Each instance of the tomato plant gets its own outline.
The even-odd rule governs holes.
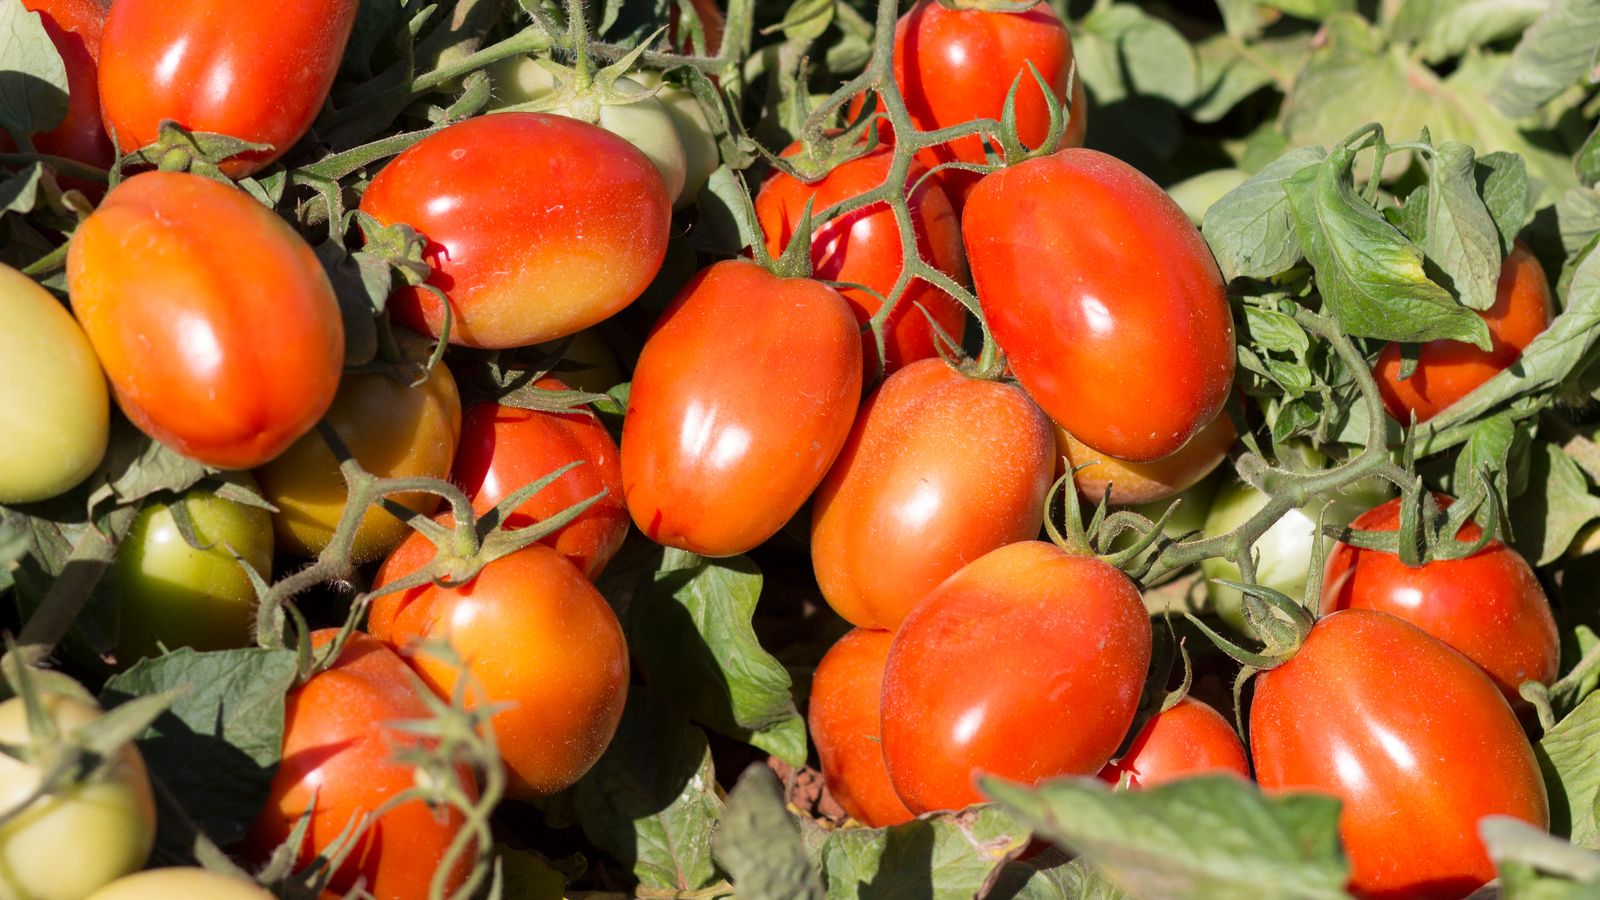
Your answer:
[[[884,759],[881,738],[881,705],[884,669],[894,636],[892,632],[857,628],[840,638],[818,664],[810,695],[808,722],[829,791],[850,816],[872,827],[887,827],[913,818],[891,784]]]
[[[1226,773],[1249,778],[1249,765],[1242,742],[1229,721],[1204,702],[1186,696],[1171,708],[1157,713],[1145,724],[1124,754],[1101,770],[1099,778],[1117,784],[1126,774],[1130,787],[1139,788],[1200,774]]]

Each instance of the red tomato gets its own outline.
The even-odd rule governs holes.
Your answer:
[[[828,221],[815,223],[811,249],[814,278],[862,284],[878,294],[855,288],[839,289],[863,325],[880,309],[903,269],[900,234],[893,211],[882,202]],[[892,150],[882,147],[834,169],[820,181],[810,185],[779,171],[764,184],[754,203],[771,254],[780,255],[797,228],[809,199],[815,213],[876,188],[889,178]],[[937,355],[934,332],[928,321],[929,314],[959,344],[965,329],[965,310],[954,298],[919,279],[910,283],[886,323],[887,374],[912,361]],[[907,177],[907,186],[922,184],[906,196],[921,257],[958,282],[966,281],[966,269],[958,220],[942,188],[933,180],[920,181],[927,170],[913,161]],[[872,334],[863,332],[864,364],[869,377],[876,377],[877,357]],[[798,142],[783,152],[787,157],[800,150]]]
[[[64,119],[52,130],[34,135],[32,139],[37,152],[63,157],[99,168],[109,168],[116,158],[102,125],[97,77],[97,63],[106,11],[97,0],[23,0],[23,8],[40,13],[45,30],[60,56],[65,67],[68,85],[68,107]],[[92,186],[97,194],[104,186]],[[81,186],[73,180],[69,186]]]
[[[1058,425],[1055,429],[1057,454],[1073,466],[1089,465],[1074,476],[1079,493],[1092,503],[1099,503],[1110,487],[1110,504],[1115,505],[1136,505],[1166,500],[1195,485],[1216,469],[1226,457],[1237,436],[1230,417],[1223,411],[1177,452],[1154,462],[1136,463],[1120,460],[1089,448]]]
[[[103,365],[121,408],[141,430],[184,455],[220,469],[252,468],[275,457],[316,424],[332,403],[343,366],[344,336],[340,310],[332,288],[313,250],[281,219],[244,192],[199,175],[147,171],[123,181],[74,232],[66,262],[72,309]]]
[[[298,0],[290,4],[241,5],[202,0],[116,0],[106,20],[99,81],[103,119],[125,153],[157,141],[159,123],[169,119],[192,131],[219,133],[270,146],[269,150],[244,154],[221,163],[222,170],[234,179],[256,172],[285,154],[306,131],[324,105],[356,18],[359,0]]]
[[[1142,173],[1112,157],[1093,150],[1068,149],[987,176],[972,195],[963,219],[964,238],[979,298],[991,329],[1022,385],[1056,422],[1091,448],[1129,462],[1148,462],[1177,452],[1219,413],[1231,386],[1234,368],[1233,328],[1223,279],[1207,245],[1174,201]]]
[[[1124,773],[1130,776],[1130,787],[1146,787],[1195,775],[1226,773],[1249,779],[1249,766],[1242,743],[1228,720],[1207,704],[1185,696],[1176,706],[1151,717],[1122,757],[1101,770],[1098,777],[1116,785]]]
[[[935,587],[966,564],[1003,545],[1033,538],[1039,535],[1054,466],[1050,422],[1019,388],[1002,383],[967,378],[936,358],[913,363],[892,376],[866,401],[842,453],[816,493],[811,530],[812,561],[821,592],[837,613],[854,624],[871,628],[894,628]]]
[[[463,419],[462,438],[452,479],[468,493],[475,513],[482,515],[515,491],[576,460],[582,463],[523,503],[503,524],[515,528],[535,524],[605,489],[608,494],[567,525],[542,539],[593,580],[620,548],[628,532],[629,520],[624,501],[619,449],[593,412],[583,409],[559,414],[481,403],[468,409]],[[568,390],[565,384],[552,377],[536,382],[544,390]]]
[[[1547,793],[1533,751],[1513,712],[1490,680],[1466,658],[1400,618],[1374,610],[1346,610],[1321,618],[1293,659],[1257,677],[1250,717],[1250,741],[1258,782],[1269,791],[1319,791],[1341,800],[1340,833],[1352,865],[1351,888],[1361,896],[1461,898],[1494,877],[1494,868],[1477,834],[1478,821],[1485,815],[1511,815],[1547,829]]]
[[[629,675],[628,651],[620,625],[608,604],[580,572],[555,551],[538,543],[490,563],[472,580],[459,586],[426,585],[376,599],[368,616],[373,635],[396,649],[440,697],[452,697],[461,673],[456,667],[414,645],[423,640],[448,640],[464,662],[474,686],[467,692],[467,704],[508,704],[491,721],[510,781],[508,794],[524,799],[552,794],[573,784],[596,762],[614,735],[623,710]],[[377,588],[427,566],[436,552],[433,544],[416,532],[387,558],[377,574]]]
[[[859,403],[862,372],[861,335],[848,305],[834,289],[808,279],[781,279],[752,262],[728,259],[695,274],[670,305],[647,340],[636,366],[621,442],[624,492],[632,519],[651,540],[706,556],[729,556],[745,552],[771,537],[796,513],[817,486],[845,443]]]
[[[840,639],[825,655],[816,669],[810,696],[808,722],[829,791],[850,816],[872,827],[887,827],[913,818],[890,782],[882,753],[880,715],[884,668],[893,638],[892,632],[856,628]]]
[[[1405,566],[1395,554],[1358,549],[1338,542],[1328,557],[1322,600],[1322,612],[1355,608],[1376,609],[1400,617],[1452,647],[1480,666],[1514,706],[1523,703],[1517,690],[1524,681],[1533,680],[1549,685],[1558,677],[1560,657],[1559,636],[1548,599],[1529,564],[1515,551],[1495,539],[1477,554],[1462,560],[1435,560],[1415,569]],[[1353,529],[1386,532],[1398,530],[1401,500],[1396,498],[1354,519]],[[1458,541],[1478,541],[1483,529],[1468,521],[1457,534]],[[1440,505],[1447,508],[1454,499],[1435,494]]]
[[[906,619],[895,636],[886,667],[882,719],[883,751],[892,782],[908,808],[917,813],[938,809],[957,809],[983,800],[973,780],[980,771],[1027,783],[1059,775],[1094,775],[1107,763],[1129,729],[1140,698],[1151,653],[1151,627],[1137,587],[1117,569],[1093,557],[1075,556],[1050,544],[1030,541],[1003,546],[970,563],[934,590]]]
[[[302,868],[331,846],[354,819],[376,812],[390,798],[416,784],[416,768],[394,761],[396,753],[425,740],[395,727],[396,723],[430,716],[413,675],[398,656],[367,634],[353,633],[334,665],[291,690],[286,701],[283,754],[266,804],[245,842],[250,856],[260,862],[286,840],[306,809],[313,809],[309,833],[296,859]],[[458,810],[433,810],[418,799],[388,809],[372,823],[323,895],[341,897],[363,878],[366,891],[380,900],[405,900],[428,897],[430,880],[465,821]],[[473,856],[465,853],[446,882],[447,890],[456,890],[470,874]],[[334,628],[314,632],[312,646],[323,647],[338,633]],[[477,788],[469,770],[460,770],[463,789],[473,795]]]
[[[1047,3],[1019,13],[951,9],[935,0],[920,0],[896,23],[893,72],[915,127],[927,132],[980,118],[1001,119],[1007,93],[1020,74],[1015,110],[1019,137],[1028,148],[1040,146],[1047,136],[1049,120],[1045,98],[1025,64],[1031,60],[1059,100],[1065,101],[1073,57],[1071,40],[1063,23]],[[987,161],[980,138],[970,136],[923,151],[922,160],[929,167],[953,161],[980,163]],[[1086,126],[1087,108],[1081,77],[1073,85],[1070,119],[1062,147],[1082,146]],[[959,213],[981,176],[976,173],[944,168],[939,175]]]
[[[587,122],[543,113],[499,113],[458,122],[416,144],[389,163],[370,184],[360,208],[384,224],[409,223],[429,239],[425,257],[434,270],[427,283],[445,292],[452,312],[450,342],[478,348],[520,347],[566,336],[605,319],[631,303],[651,283],[665,256],[672,205],[659,173],[647,156],[623,139]],[[389,302],[398,322],[438,337],[445,322],[444,307],[433,293],[404,285]]]
[[[1493,345],[1488,352],[1466,343],[1440,339],[1420,345],[1416,368],[1411,377],[1400,381],[1402,364],[1400,344],[1391,343],[1383,349],[1373,370],[1389,416],[1406,425],[1415,411],[1418,423],[1427,421],[1515,362],[1529,343],[1550,325],[1552,297],[1543,269],[1526,245],[1518,241],[1504,261],[1498,280],[1495,302],[1491,308],[1477,313],[1488,326]]]

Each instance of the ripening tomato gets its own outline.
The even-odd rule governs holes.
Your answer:
[[[1291,660],[1257,677],[1250,717],[1251,753],[1260,785],[1270,791],[1316,791],[1341,800],[1340,834],[1352,866],[1351,888],[1361,896],[1459,898],[1494,878],[1494,868],[1478,835],[1478,823],[1484,815],[1511,815],[1545,829],[1549,826],[1546,791],[1534,753],[1515,715],[1489,678],[1466,658],[1404,620],[1376,610],[1343,610],[1321,618]]]
[[[32,279],[4,264],[0,264],[0,353],[0,449],[0,505],[38,501],[63,493],[82,481],[100,465],[108,444],[110,403],[101,366],[83,330],[60,303]]]
[[[1153,462],[1136,463],[1119,460],[1089,448],[1059,426],[1055,427],[1057,453],[1073,466],[1089,465],[1074,476],[1079,493],[1091,503],[1098,503],[1109,491],[1111,504],[1120,506],[1152,503],[1169,499],[1201,481],[1225,459],[1235,440],[1236,433],[1230,416],[1223,411],[1176,453]]]
[[[1055,421],[1092,449],[1129,462],[1149,462],[1175,453],[1218,415],[1231,387],[1234,369],[1234,334],[1224,282],[1208,246],[1173,200],[1142,173],[1113,157],[1093,150],[1069,149],[991,174],[975,189],[963,217],[963,233],[977,292],[993,334],[1022,385]]]
[[[525,501],[502,523],[514,529],[534,524],[604,490],[608,493],[569,523],[542,540],[572,562],[590,581],[597,577],[625,541],[630,523],[624,500],[619,448],[594,413],[582,407],[561,414],[480,402],[467,410],[463,423],[459,454],[452,478],[469,495],[475,514],[483,515],[517,490],[576,460],[582,463]],[[535,385],[543,390],[568,390],[558,379],[542,378]]]
[[[903,271],[901,237],[894,213],[886,203],[876,203],[829,221],[815,221],[811,249],[814,278],[864,285],[867,290],[845,286],[840,290],[863,325],[881,306]],[[881,147],[835,168],[811,185],[780,171],[765,182],[754,203],[769,253],[780,255],[797,230],[809,200],[815,213],[874,189],[888,180],[893,156],[891,148]],[[952,296],[917,278],[905,290],[887,322],[885,374],[915,360],[938,355],[930,318],[959,345],[965,328],[965,310]],[[967,279],[958,220],[942,188],[932,179],[923,180],[927,170],[913,162],[907,176],[907,203],[920,256],[959,283]],[[865,370],[875,378],[878,356],[871,332],[863,332]],[[783,152],[787,157],[796,154],[802,146],[797,142]]]
[[[1523,703],[1517,689],[1530,679],[1548,685],[1559,675],[1560,641],[1550,604],[1532,568],[1519,553],[1494,539],[1483,550],[1463,560],[1435,560],[1415,569],[1405,566],[1395,554],[1360,549],[1338,542],[1328,557],[1321,604],[1324,612],[1356,608],[1378,609],[1404,619],[1460,652],[1484,670],[1514,706]],[[1392,532],[1399,528],[1400,502],[1398,497],[1359,516],[1350,526],[1365,531]],[[1457,532],[1456,539],[1471,544],[1482,536],[1481,526],[1469,521]],[[1454,498],[1434,495],[1441,507],[1448,508]]]
[[[1027,541],[999,548],[969,564],[932,591],[903,622],[894,639],[885,671],[882,720],[883,751],[893,785],[910,810],[958,809],[982,800],[974,779],[980,771],[1030,784],[1051,776],[1097,774],[1118,747],[1131,724],[1145,680],[1151,652],[1151,626],[1138,589],[1121,571],[1093,557],[1077,556],[1045,542]]]
[[[858,406],[862,375],[862,344],[853,313],[837,291],[814,280],[778,278],[753,262],[728,259],[695,274],[664,313],[644,346],[635,371],[621,439],[624,492],[632,519],[651,540],[706,556],[729,556],[745,552],[771,537],[797,512],[822,479],[845,443]]]
[[[169,119],[192,131],[218,133],[269,146],[269,150],[249,152],[220,163],[223,172],[236,179],[257,171],[285,154],[305,132],[323,107],[356,19],[359,0],[296,0],[295,4],[237,5],[201,0],[116,0],[106,20],[100,58],[99,88],[104,122],[125,154],[157,141],[159,123]]]
[[[208,900],[272,900],[273,895],[256,883],[197,867],[172,867],[147,870],[123,877],[89,895],[85,900],[174,900],[178,898],[204,898]]]
[[[314,252],[289,225],[244,192],[200,175],[148,171],[124,180],[73,233],[66,263],[72,308],[104,366],[122,411],[145,433],[188,457],[222,469],[252,468],[275,457],[314,426],[333,401],[343,366],[344,334],[340,310],[332,288]]]
[[[353,374],[345,378],[325,419],[365,471],[383,478],[429,477],[443,479],[449,476],[462,429],[462,413],[456,382],[443,364],[434,366],[423,383],[415,386],[381,372]],[[265,498],[279,509],[272,517],[280,551],[315,557],[327,547],[343,514],[349,494],[336,457],[320,433],[313,431],[255,472]],[[352,561],[363,564],[381,557],[411,533],[406,523],[376,504],[365,511],[352,544]],[[425,515],[433,513],[441,500],[437,494],[416,492],[390,495],[388,499]],[[402,344],[425,360],[431,344],[407,339]]]
[[[1009,89],[1020,75],[1015,108],[1019,137],[1030,149],[1042,144],[1048,133],[1049,118],[1045,98],[1025,63],[1032,61],[1058,100],[1065,101],[1073,62],[1072,42],[1062,21],[1049,5],[1042,3],[1020,13],[950,8],[936,0],[919,0],[896,24],[893,58],[894,75],[916,128],[927,131],[957,125],[980,117],[1000,121]],[[979,137],[969,136],[923,151],[923,162],[930,167],[947,162],[983,163],[987,160]],[[1070,116],[1062,147],[1078,147],[1083,143],[1088,113],[1081,76],[1072,87]],[[942,169],[939,175],[959,213],[981,176],[955,169]]]
[[[1383,349],[1373,370],[1389,416],[1403,424],[1408,424],[1414,411],[1418,422],[1426,422],[1514,363],[1523,350],[1551,324],[1551,294],[1545,273],[1528,247],[1518,240],[1501,267],[1494,305],[1477,313],[1486,322],[1493,344],[1488,352],[1470,344],[1449,340],[1435,340],[1419,346],[1416,368],[1411,377],[1401,381],[1402,357],[1400,345],[1392,342]]]
[[[430,716],[415,678],[398,656],[371,636],[357,631],[350,637],[334,664],[291,690],[286,699],[283,751],[266,804],[244,842],[249,857],[260,862],[288,838],[299,820],[310,809],[310,829],[296,859],[300,868],[328,849],[357,818],[372,815],[391,798],[416,784],[416,769],[393,758],[398,753],[428,741],[394,725]],[[371,823],[332,880],[324,896],[344,896],[362,878],[366,892],[381,900],[408,900],[428,897],[430,882],[465,820],[457,809],[437,810],[414,798],[386,810]],[[458,888],[470,874],[473,854],[462,854],[445,883],[447,893]],[[313,632],[312,647],[323,647],[337,635],[336,628]],[[459,769],[462,789],[473,796],[477,787],[469,769]]]
[[[507,704],[491,719],[500,753],[507,766],[509,795],[525,799],[553,794],[575,783],[598,759],[616,731],[626,699],[629,670],[628,652],[620,624],[605,600],[574,566],[549,546],[535,544],[487,564],[473,580],[455,587],[430,584],[380,597],[371,606],[368,625],[375,636],[397,650],[438,696],[451,698],[461,673],[456,666],[413,645],[426,640],[448,640],[472,678],[466,704]],[[427,567],[435,555],[435,545],[417,532],[386,558],[375,579],[377,588]]]
[[[589,123],[544,113],[507,113],[472,118],[446,127],[397,156],[372,180],[360,207],[383,224],[408,223],[428,238],[426,259],[433,268],[428,284],[444,292],[450,306],[449,341],[465,346],[501,349],[543,342],[577,332],[616,313],[636,299],[655,276],[665,256],[671,213],[670,199],[657,170],[643,153],[620,137]],[[445,325],[445,307],[432,292],[403,285],[389,302],[398,322],[438,338]]]
[[[808,727],[815,744],[828,790],[850,816],[874,828],[902,823],[913,818],[889,780],[881,745],[881,704],[884,668],[893,639],[893,632],[856,628],[839,639],[821,660],[815,672],[809,700]]]
[[[115,161],[115,154],[102,125],[97,74],[97,65],[106,10],[98,0],[22,0],[23,8],[39,13],[45,30],[62,60],[67,77],[68,103],[65,116],[55,128],[32,136],[33,147],[40,153],[59,156],[99,168],[109,168]],[[86,186],[69,179],[68,186],[86,187],[98,194],[104,186]]]
[[[1116,784],[1125,773],[1130,779],[1130,787],[1140,788],[1202,774],[1230,774],[1249,779],[1249,764],[1240,738],[1226,719],[1208,704],[1186,696],[1170,709],[1153,715],[1121,758],[1103,768],[1099,774],[1100,779]]]
[[[821,593],[837,613],[854,624],[871,628],[894,628],[935,587],[966,564],[1003,545],[1028,540],[1039,535],[1054,466],[1050,422],[1022,391],[1005,383],[968,378],[939,359],[917,361],[889,377],[864,404],[843,451],[815,494],[811,532],[811,557]]]

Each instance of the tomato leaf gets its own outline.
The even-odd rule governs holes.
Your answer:
[[[1284,183],[1300,243],[1315,272],[1318,289],[1346,331],[1356,336],[1411,342],[1448,338],[1468,342],[1487,349],[1491,342],[1486,324],[1480,317],[1455,302],[1448,293],[1425,276],[1421,251],[1355,192],[1350,173],[1351,154],[1341,147],[1317,166],[1302,169]]]
[[[44,27],[40,15],[24,8],[21,0],[0,0],[0,126],[20,145],[26,145],[22,138],[53,129],[63,121],[68,107],[68,85],[64,63]]]
[[[1581,183],[1586,186],[1593,186],[1596,182],[1600,182],[1600,125],[1597,125],[1584,142],[1574,159],[1574,166]]]
[[[633,598],[629,631],[635,655],[671,704],[705,726],[754,745],[796,766],[804,765],[807,753],[804,721],[795,707],[788,670],[760,645],[751,624],[763,583],[759,570],[745,557],[711,560],[669,549],[660,568]]]
[[[1562,246],[1568,256],[1574,255],[1600,235],[1600,189],[1579,187],[1570,189],[1557,201],[1555,209]]]
[[[1051,841],[1080,854],[1131,895],[1169,898],[1342,897],[1350,869],[1341,851],[1337,827],[1339,804],[1334,798],[1312,794],[1264,795],[1251,783],[1223,776],[1201,776],[1137,791],[1115,791],[1093,778],[1057,779],[1031,788],[991,777],[979,779],[982,789]]]
[[[834,19],[836,0],[792,0],[781,23],[777,26],[788,40],[803,43],[808,43],[822,36]]]
[[[1479,158],[1475,165],[1478,191],[1491,216],[1500,239],[1502,256],[1510,254],[1514,241],[1526,223],[1528,211],[1528,180],[1526,163],[1519,155],[1503,152],[1494,152]]]
[[[1094,93],[1098,105],[1104,106],[1134,95],[1160,97],[1181,106],[1193,99],[1198,87],[1198,66],[1192,46],[1173,26],[1130,4],[1118,3],[1099,6],[1080,22],[1074,34],[1074,56],[1086,87]]]
[[[729,795],[714,843],[715,857],[730,875],[738,896],[759,900],[822,900],[823,889],[816,870],[812,867],[795,817],[786,809],[782,787],[769,766],[755,762],[741,776]]]
[[[1282,37],[1265,38],[1246,44],[1225,33],[1212,36],[1194,45],[1198,65],[1196,94],[1187,107],[1189,116],[1199,122],[1209,123],[1218,121],[1242,101],[1259,90],[1271,86],[1281,91],[1287,91],[1309,49],[1312,35],[1309,31]]]
[[[35,163],[0,182],[0,214],[11,212],[26,214],[32,210],[38,201],[40,184],[44,171],[43,163]]]
[[[987,900],[1129,900],[1128,895],[1081,858],[1068,861],[1063,851],[1053,847],[1029,859],[1005,864]]]
[[[1420,243],[1423,254],[1445,273],[1463,305],[1475,310],[1486,310],[1494,305],[1502,256],[1499,232],[1489,210],[1477,191],[1475,153],[1467,145],[1452,141],[1443,143],[1436,148],[1429,178],[1425,234]]]
[[[1595,47],[1600,44],[1600,0],[1555,0],[1522,36],[1490,97],[1491,102],[1508,116],[1516,118],[1530,116],[1544,103],[1583,78],[1595,64]]]
[[[1287,14],[1301,18],[1319,21],[1324,20],[1335,13],[1353,11],[1356,5],[1354,0],[1257,0],[1261,5],[1277,9]]]
[[[710,855],[715,823],[722,805],[718,799],[710,751],[704,734],[674,713],[649,689],[633,686],[615,738],[595,766],[573,789],[573,798],[582,828],[590,841],[624,865],[646,887],[685,892],[703,888],[718,880]]]
[[[1425,60],[1435,62],[1460,55],[1470,49],[1518,34],[1531,24],[1549,5],[1549,0],[1409,0],[1400,8],[1390,26],[1390,39],[1397,42],[1416,42]]]
[[[220,845],[227,846],[242,838],[266,801],[269,786],[283,747],[285,693],[294,681],[296,662],[294,651],[255,648],[210,652],[181,648],[157,658],[144,660],[107,682],[101,698],[106,707],[174,689],[186,690],[137,742],[147,766],[174,796],[197,826]],[[158,841],[164,851],[180,861],[193,858],[192,836],[169,817],[162,816]]]
[[[1593,897],[1600,886],[1600,854],[1579,848],[1513,816],[1486,816],[1479,822],[1479,832],[1500,875],[1502,897],[1570,898],[1574,900]]]
[[[955,813],[945,813],[882,829],[850,828],[832,832],[822,850],[829,900],[917,897],[951,898],[981,896],[984,888],[996,878],[1002,865],[1026,846],[1030,832],[1017,819],[995,805],[981,805]]]
[[[1202,231],[1227,278],[1269,278],[1288,270],[1302,258],[1303,253],[1284,185],[1289,178],[1320,163],[1328,155],[1320,146],[1300,148],[1277,159],[1213,204],[1203,217]]]
[[[1595,810],[1600,800],[1600,756],[1593,751],[1600,743],[1600,694],[1592,694],[1545,734],[1534,747],[1549,790],[1552,833],[1567,836],[1579,847],[1600,851],[1600,817]]]
[[[1508,509],[1513,529],[1513,545],[1537,566],[1548,565],[1561,557],[1585,525],[1600,518],[1600,499],[1590,493],[1589,485],[1578,465],[1555,444],[1540,442],[1531,453],[1527,489]]]

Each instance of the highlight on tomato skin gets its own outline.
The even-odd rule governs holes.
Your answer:
[[[914,818],[891,784],[883,755],[881,737],[881,704],[884,669],[894,636],[892,632],[855,628],[839,639],[818,664],[811,689],[807,724],[820,761],[825,782],[833,798],[853,818],[875,829],[895,825]]]
[[[1103,780],[1116,785],[1126,775],[1132,788],[1146,787],[1200,774],[1229,774],[1248,780],[1250,770],[1243,744],[1231,723],[1212,707],[1202,701],[1186,696],[1174,706],[1152,716],[1121,757],[1107,764],[1097,775]]]

